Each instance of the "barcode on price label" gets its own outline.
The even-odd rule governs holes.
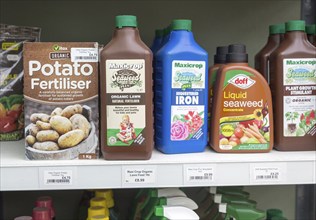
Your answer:
[[[282,164],[275,164],[275,165],[268,166],[270,165],[251,165],[250,169],[251,173],[250,172],[251,177],[251,181],[252,183],[265,182],[279,182],[284,181],[286,169],[286,165]]]
[[[71,62],[98,62],[98,49],[96,48],[71,48]]]
[[[44,176],[44,185],[55,185],[53,186],[60,185],[72,185],[73,177],[73,175],[72,170],[45,170],[44,173],[43,178]]]
[[[214,174],[215,170],[214,166],[207,165],[203,166],[199,165],[184,165],[184,180],[185,184],[200,183],[204,183],[213,182],[214,180]]]
[[[211,173],[206,173],[202,176],[191,176],[189,177],[190,181],[193,180],[212,180],[212,178],[213,174]]]
[[[48,178],[47,183],[70,183],[70,180],[68,179],[49,179]]]
[[[279,178],[279,173],[277,172],[273,173],[275,172],[273,172],[267,175],[257,175],[256,178],[257,180],[264,179],[271,180],[269,179],[274,180],[278,180]]]

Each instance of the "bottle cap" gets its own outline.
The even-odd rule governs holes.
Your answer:
[[[226,46],[220,46],[216,48],[216,54],[214,56],[214,63],[220,64],[225,63],[226,63],[226,55],[228,52],[228,47]]]
[[[50,209],[51,216],[52,218],[55,217],[55,211],[54,211],[52,198],[49,196],[40,196],[42,197],[38,197],[35,203],[36,207],[45,207]]]
[[[164,33],[164,30],[162,29],[156,29],[155,32],[155,36],[158,37],[162,37]]]
[[[172,21],[172,30],[184,30],[191,31],[192,27],[192,21],[187,19],[177,19]]]
[[[128,27],[137,27],[137,20],[136,16],[130,15],[119,15],[115,17],[116,26],[117,28]]]
[[[267,212],[267,219],[270,219],[275,216],[283,216],[283,214],[282,210],[278,209],[268,209]]]
[[[284,34],[285,32],[285,25],[283,22],[282,24],[278,24],[270,25],[269,28],[269,33],[270,35],[277,34]]]
[[[113,191],[110,189],[106,189],[102,190],[98,190],[94,193],[96,194],[95,197],[101,197],[106,199],[106,200],[110,198],[113,198]]]
[[[242,44],[232,44],[228,46],[228,52],[226,56],[226,63],[247,63],[248,61],[248,55],[246,52],[246,46]]]
[[[161,206],[156,206],[155,209],[155,213],[154,211],[155,216],[164,216],[164,214],[163,207]]]
[[[303,20],[292,20],[287,22],[286,22],[285,26],[286,28],[286,32],[293,31],[305,31],[305,21]]]
[[[91,218],[93,216],[100,215],[104,215],[109,216],[109,212],[108,208],[100,206],[91,206],[93,207],[89,207],[88,210],[88,218]]]
[[[51,208],[52,206],[52,198],[49,196],[41,196],[43,197],[38,197],[36,201],[36,206],[39,207],[46,207]]]
[[[32,220],[32,217],[30,216],[21,216],[14,218],[14,220]]]
[[[109,220],[109,217],[105,215],[95,215],[97,216],[93,216],[88,220]]]
[[[113,198],[108,198],[110,199],[106,199],[106,204],[108,208],[113,208],[115,206],[115,202],[114,202]]]
[[[101,197],[95,197],[91,199],[90,200],[90,204],[91,208],[93,206],[98,206],[107,207],[106,199]]]
[[[36,207],[34,208],[33,209],[33,215],[32,213],[33,220],[50,220],[51,218],[50,209],[45,207]]]
[[[312,24],[314,25],[306,25],[305,29],[307,34],[315,35],[316,33],[316,24]]]

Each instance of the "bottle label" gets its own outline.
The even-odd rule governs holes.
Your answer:
[[[107,119],[107,142],[108,146],[127,146],[145,144],[145,135],[144,133],[146,125],[145,90],[145,60],[141,59],[119,59],[117,60],[106,60],[106,73]]]
[[[204,116],[205,108],[205,103],[204,99],[206,91],[205,92],[206,63],[203,61],[192,61],[174,60],[172,63],[172,91],[171,98],[172,96],[171,115],[171,125],[170,129],[171,135],[170,137],[172,141],[195,140],[202,138],[204,134],[202,128],[205,122]]]
[[[284,88],[283,92],[284,96],[283,102],[284,106],[283,113],[283,122],[284,120],[283,129],[283,133],[284,137],[293,137],[312,136],[316,136],[316,120],[315,116],[316,106],[316,58],[304,58],[300,59],[283,59],[283,84]]]
[[[260,83],[254,74],[243,70],[230,70],[225,73],[225,79],[222,91],[223,93],[223,100],[220,107],[222,109],[219,123],[219,148],[222,150],[265,150],[269,149],[270,135],[270,123],[268,99],[262,83]]]

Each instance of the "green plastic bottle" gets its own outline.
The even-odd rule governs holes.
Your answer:
[[[146,206],[152,197],[177,197],[177,196],[181,197],[186,197],[185,193],[183,193],[180,189],[176,188],[166,188],[162,189],[149,189],[141,190],[136,196],[135,201],[133,205],[131,217],[130,219],[137,220],[141,218],[141,215],[142,211]]]
[[[169,220],[199,220],[199,216],[192,210],[185,207],[179,206],[157,206],[159,207],[155,207],[155,216],[158,216],[165,217]]]
[[[266,213],[267,215],[267,220],[270,220],[274,217],[282,217],[283,215],[283,214],[282,210],[273,208],[274,209],[268,209]]]
[[[214,201],[214,202],[218,204],[221,203],[238,204],[246,205],[250,207],[256,208],[257,202],[253,200],[250,200],[246,198],[241,196],[220,194],[215,194]]]
[[[288,220],[288,219],[282,216],[275,216],[270,219],[272,220]]]
[[[155,197],[151,197],[149,201],[144,209],[143,209],[141,217],[142,220],[149,220],[152,215],[154,214],[155,208],[157,206],[182,206],[188,208],[192,210],[196,210],[198,207],[196,203],[191,199],[187,197],[173,197],[169,198],[163,197],[159,198]]]
[[[242,197],[247,198],[249,198],[250,194],[247,192],[243,191],[243,188],[239,187],[210,187],[210,193],[213,194],[222,194],[233,195]]]
[[[255,220],[262,220],[266,218],[266,212],[246,205],[237,204],[233,204],[221,203],[219,207],[219,212],[222,213],[226,213],[225,220],[230,220],[230,218],[234,218],[236,220],[244,220],[248,219]]]

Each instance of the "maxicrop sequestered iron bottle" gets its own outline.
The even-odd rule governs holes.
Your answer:
[[[168,154],[181,153],[200,152],[204,150],[207,143],[207,123],[208,89],[208,78],[207,74],[208,62],[208,53],[195,42],[191,28],[191,20],[174,20],[172,23],[172,29],[169,40],[164,47],[159,50],[156,55],[155,90],[155,142],[157,149]]]
[[[114,32],[112,40],[104,47],[100,54],[100,66],[101,110],[101,140],[102,152],[105,159],[150,159],[153,147],[153,120],[152,97],[152,52],[142,41],[140,37],[135,16],[127,15],[116,16],[116,28]]]

